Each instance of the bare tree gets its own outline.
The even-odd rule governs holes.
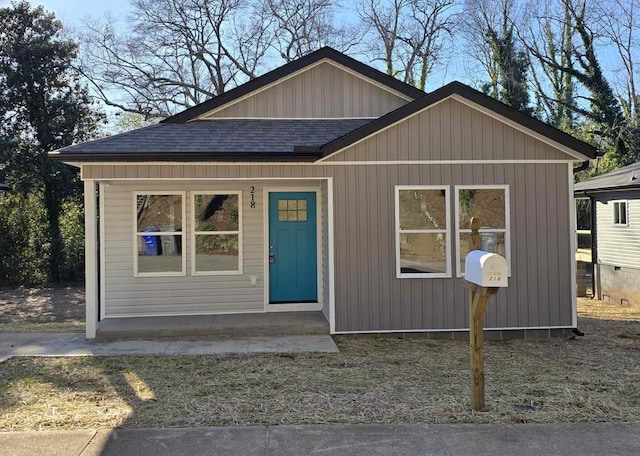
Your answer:
[[[483,86],[483,90],[490,95],[522,111],[530,112],[527,74],[529,70],[528,59],[517,38],[517,31],[516,24],[519,19],[519,12],[515,0],[465,0],[463,20],[465,35],[474,51],[472,55],[485,70],[489,80]]]
[[[398,35],[401,27],[401,20],[402,12],[406,4],[406,0],[364,0],[359,6],[359,14],[364,23],[372,32],[373,37],[368,43],[370,52],[374,54],[373,61],[379,61],[383,62],[387,74],[396,77],[398,73],[394,67],[397,59],[396,54],[396,49],[399,45]]]
[[[120,32],[112,21],[100,24],[87,23],[82,37],[83,51],[81,69],[104,103],[129,112],[139,113],[147,117],[154,116],[164,117],[224,92],[228,87],[255,77],[271,38],[259,11],[255,11],[243,0],[219,0],[215,2],[204,0],[134,0],[132,12],[124,32]]]
[[[369,53],[373,56],[372,60],[383,62],[386,73],[424,90],[428,76],[441,60],[446,39],[451,36],[454,27],[455,17],[453,10],[456,0],[362,0],[358,8],[359,15],[368,29]]]
[[[621,65],[619,76],[623,87],[619,97],[624,114],[628,121],[636,123],[640,122],[639,102],[636,80],[638,76],[637,63],[640,56],[640,44],[638,34],[640,30],[640,0],[611,0],[607,2],[597,3],[595,6],[603,37],[613,45]]]
[[[533,0],[527,4],[527,27],[521,37],[528,54],[533,89],[538,103],[539,115],[550,124],[569,132],[573,132],[575,128],[575,117],[573,107],[576,94],[574,77],[568,72],[560,70],[564,67],[573,68],[573,41],[575,33],[571,16],[564,4],[555,0],[549,0],[543,3]],[[552,60],[559,62],[559,66],[546,64],[544,60],[536,57],[538,55],[551,56]]]
[[[269,19],[270,27],[273,37],[271,45],[285,62],[290,62],[324,46],[330,46],[344,53],[359,43],[361,37],[356,28],[338,21],[338,3],[334,0],[259,0],[263,16]]]
[[[598,45],[602,38],[602,30],[598,11],[592,3],[582,0],[560,0],[565,9],[566,21],[571,21],[574,33],[570,47],[571,59],[559,59],[557,53],[550,53],[545,49],[528,44],[528,48],[532,56],[544,65],[571,76],[583,89],[577,93],[571,101],[570,110],[584,117],[591,128],[591,136],[604,143],[603,147],[611,150],[609,156],[614,167],[627,164],[637,158],[640,151],[637,128],[627,122],[619,102],[603,70],[597,54]]]

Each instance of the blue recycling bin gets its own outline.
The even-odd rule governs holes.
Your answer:
[[[143,240],[144,248],[144,255],[149,256],[156,256],[161,254],[160,247],[159,236],[150,235],[146,236],[142,236]],[[141,232],[159,232],[158,228],[154,226],[145,228]]]

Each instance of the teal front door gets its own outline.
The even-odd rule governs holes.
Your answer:
[[[270,192],[269,198],[269,302],[273,304],[317,302],[318,297],[317,282],[317,229],[316,192]]]

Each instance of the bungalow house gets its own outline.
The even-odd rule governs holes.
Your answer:
[[[575,198],[589,198],[591,203],[591,261],[593,268],[594,296],[599,299],[625,305],[640,305],[640,162],[639,162],[578,183],[574,187]]]
[[[505,255],[509,265],[509,288],[500,292],[487,311],[487,326],[499,337],[546,337],[567,332],[576,325],[572,165],[596,156],[593,147],[455,81],[427,94],[330,48],[324,48],[152,126],[50,152],[49,157],[80,167],[85,188],[86,234],[87,337],[92,339],[105,321],[139,318],[252,313],[281,319],[295,312],[315,313],[326,320],[329,333],[428,332],[443,338],[468,330],[467,292],[462,286],[470,216],[481,217],[482,247]]]

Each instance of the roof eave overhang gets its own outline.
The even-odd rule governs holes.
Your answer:
[[[574,196],[588,197],[592,195],[598,195],[610,193],[617,193],[633,191],[636,192],[640,192],[640,184],[635,184],[619,187],[608,187],[588,189],[580,189],[574,190]]]
[[[64,154],[58,153],[49,153],[49,158],[62,162],[78,164],[92,162],[214,162],[311,162],[315,161],[322,156],[316,147],[301,151],[297,150],[290,153],[277,152],[271,153],[198,153],[191,152],[151,153],[71,153]]]

